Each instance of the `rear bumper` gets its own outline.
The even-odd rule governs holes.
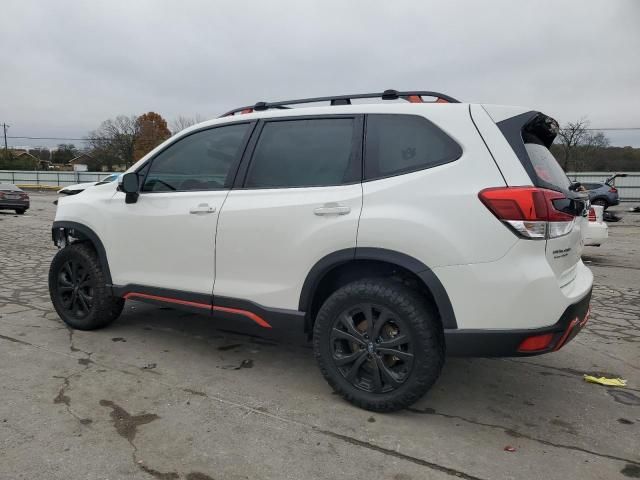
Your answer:
[[[590,288],[585,297],[568,307],[557,322],[551,326],[533,329],[503,330],[445,330],[445,336],[447,355],[456,356],[497,357],[532,356],[557,351],[575,337],[588,321],[590,309],[591,290]],[[530,337],[551,333],[552,339],[546,348],[534,351],[519,351],[519,347],[524,340]]]
[[[31,206],[29,201],[15,200],[2,200],[0,203],[0,209],[27,209]]]

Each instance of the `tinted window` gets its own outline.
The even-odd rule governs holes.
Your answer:
[[[526,150],[532,165],[538,178],[551,185],[562,190],[568,189],[571,183],[567,176],[547,147],[539,143],[532,143],[528,141],[525,145]]]
[[[212,190],[224,188],[225,182],[232,166],[239,156],[243,142],[250,124],[235,124],[197,132],[181,139],[156,156],[153,160],[142,190],[148,192],[167,191]]]
[[[365,178],[370,179],[384,177],[431,167],[454,161],[462,155],[461,147],[441,130],[423,117],[412,115],[369,115],[367,119],[366,130]]]
[[[266,188],[340,185],[353,179],[354,162],[353,158],[354,119],[318,119],[266,122],[256,146],[244,186],[251,188]]]

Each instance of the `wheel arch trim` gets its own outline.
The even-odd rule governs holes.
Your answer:
[[[325,276],[337,267],[354,260],[369,260],[380,261],[401,267],[415,274],[431,293],[440,314],[444,329],[457,329],[457,323],[452,305],[446,290],[434,272],[426,265],[412,256],[396,251],[382,248],[364,247],[359,247],[340,250],[327,255],[321,259],[311,268],[305,280],[301,291],[298,309],[306,313],[311,307],[316,290]]]
[[[92,243],[95,249],[104,272],[108,287],[111,288],[112,280],[105,248],[98,235],[89,227],[81,223],[70,221],[54,221],[52,227],[52,238],[55,245],[58,246],[62,234],[72,232],[70,231],[77,232],[85,238],[78,237],[72,233],[71,235],[75,238],[85,239]]]

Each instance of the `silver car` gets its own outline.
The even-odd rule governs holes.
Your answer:
[[[18,214],[23,214],[30,208],[30,202],[29,195],[14,184],[4,184],[0,183],[0,210],[14,210]]]

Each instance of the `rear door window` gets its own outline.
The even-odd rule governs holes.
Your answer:
[[[264,125],[254,151],[245,182],[245,188],[283,188],[325,186],[334,186],[360,180],[359,158],[354,147],[356,136],[356,118],[315,118],[309,119],[278,121],[267,121]]]
[[[367,116],[366,125],[365,158],[365,179],[376,179],[433,167],[457,160],[462,154],[462,149],[453,139],[426,118],[415,115],[376,114]]]

